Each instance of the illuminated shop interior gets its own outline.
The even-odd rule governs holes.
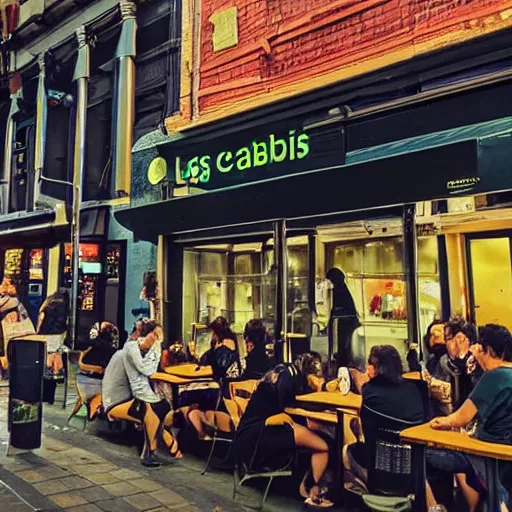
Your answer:
[[[294,341],[307,339],[310,348],[327,356],[329,314],[331,310],[331,290],[326,278],[327,271],[334,266],[346,274],[346,282],[355,303],[361,325],[355,334],[361,357],[366,357],[372,345],[385,343],[395,345],[404,357],[409,349],[405,274],[403,258],[402,220],[398,218],[381,220],[319,226],[307,234],[287,237],[286,335]],[[220,314],[227,318],[235,332],[241,334],[247,321],[253,318],[262,318],[273,337],[277,310],[283,306],[277,303],[278,295],[277,268],[274,264],[274,241],[270,234],[267,239],[249,243],[199,245],[187,248],[184,253],[183,298],[183,327],[184,339],[192,339],[194,324],[206,325]],[[433,236],[418,237],[418,279],[419,319],[422,331],[437,316],[441,315],[441,297],[439,279],[437,238]]]

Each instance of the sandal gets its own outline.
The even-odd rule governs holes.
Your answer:
[[[213,424],[206,420],[203,420],[202,422],[204,433],[205,431],[205,437],[210,437],[210,441],[215,435],[217,431],[217,427]]]
[[[312,486],[310,493],[314,488],[318,489],[318,494],[315,496],[310,496],[305,500],[305,504],[311,506],[322,508],[330,508],[334,507],[334,503],[325,497],[328,491],[326,487],[319,488],[316,486]]]
[[[331,501],[327,499],[323,498],[317,496],[317,497],[313,498],[309,498],[305,500],[305,504],[309,506],[317,507],[322,508],[330,508],[334,507],[334,503]]]
[[[309,498],[310,494],[311,486],[311,471],[312,470],[308,469],[305,474],[300,484],[299,489],[299,493],[301,497],[305,499]]]
[[[181,451],[179,450],[179,446],[177,441],[174,437],[173,442],[171,446],[168,451],[170,457],[176,460],[182,459],[183,455]]]

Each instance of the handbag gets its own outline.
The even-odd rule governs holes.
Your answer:
[[[366,494],[362,496],[364,502],[368,508],[377,512],[405,512],[411,510],[412,506],[412,497],[403,497],[385,496],[369,494]]]

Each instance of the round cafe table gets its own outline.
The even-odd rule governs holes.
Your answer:
[[[213,371],[211,366],[199,366],[194,363],[186,363],[188,364],[173,365],[165,368],[165,373],[178,377],[186,379],[198,379],[209,378],[213,377]]]

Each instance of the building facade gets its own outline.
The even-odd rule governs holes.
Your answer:
[[[41,302],[61,286],[70,287],[72,279],[72,258],[73,190],[80,190],[79,232],[80,236],[78,339],[80,345],[86,342],[89,329],[95,321],[108,320],[119,326],[121,331],[130,329],[135,319],[149,313],[151,303],[142,292],[144,284],[149,298],[155,294],[152,277],[156,271],[156,245],[139,240],[116,221],[113,212],[121,205],[130,203],[132,144],[149,132],[163,129],[164,118],[179,111],[179,80],[174,80],[174,71],[180,64],[181,2],[156,1],[137,4],[133,1],[101,0],[85,3],[27,0],[3,5],[4,51],[2,55],[4,87],[0,110],[2,114],[3,159],[1,187],[0,246],[0,276],[14,283],[34,322]]]
[[[510,239],[512,212],[508,206],[512,181],[506,164],[511,130],[511,54],[507,44],[512,24],[512,2],[485,0],[401,1],[395,0],[287,2],[241,1],[189,2],[183,9],[180,113],[167,118],[168,137],[147,138],[134,145],[131,205],[115,213],[119,221],[138,237],[158,243],[159,281],[167,333],[172,338],[200,337],[201,325],[222,313],[240,333],[250,317],[263,317],[286,359],[311,344],[325,354],[334,352],[345,323],[328,324],[331,306],[326,272],[333,267],[343,271],[358,314],[358,325],[351,343],[361,358],[375,342],[395,344],[404,355],[413,342],[417,344],[430,321],[457,312],[481,324],[493,321],[512,327],[509,307],[512,290]],[[503,270],[498,280],[489,278],[495,267]]]
[[[1,273],[15,281],[33,316],[44,297],[70,281],[71,183],[81,186],[80,338],[84,339],[91,323],[105,318],[129,330],[136,318],[153,313],[164,322],[168,339],[198,338],[202,326],[219,313],[227,317],[239,333],[250,317],[263,317],[285,358],[310,345],[331,353],[342,324],[328,325],[331,306],[326,272],[333,267],[343,271],[359,317],[354,344],[362,355],[375,340],[393,342],[404,354],[434,317],[460,313],[480,323],[497,321],[511,327],[512,274],[510,270],[511,184],[506,164],[512,112],[510,107],[512,0],[381,0],[247,1],[154,0],[141,2],[102,0],[86,3],[29,0],[2,3],[2,93],[0,100],[3,147],[0,231]],[[489,270],[501,268],[507,278],[492,279]]]

